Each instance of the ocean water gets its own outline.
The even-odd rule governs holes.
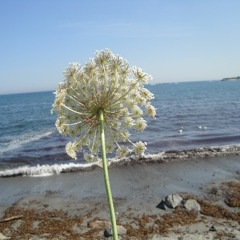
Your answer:
[[[132,132],[132,139],[135,141],[140,140],[148,142],[148,148],[147,153],[155,154],[161,151],[174,150],[185,150],[202,147],[228,145],[240,143],[240,81],[204,81],[204,82],[170,83],[151,85],[145,86],[156,95],[152,103],[157,109],[157,114],[156,119],[147,119],[148,123],[147,129],[142,133]],[[69,139],[65,136],[61,136],[57,131],[55,127],[56,114],[51,114],[51,107],[54,100],[54,96],[53,92],[41,92],[37,93],[32,93],[0,95],[0,176],[28,175],[29,176],[45,176],[60,172],[64,169],[68,168],[73,169],[82,166],[90,166],[83,161],[81,154],[77,161],[71,159],[65,152],[65,146]]]

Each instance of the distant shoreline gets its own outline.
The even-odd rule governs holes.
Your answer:
[[[224,78],[220,81],[225,81],[236,80],[240,80],[240,76],[238,76],[236,77]]]

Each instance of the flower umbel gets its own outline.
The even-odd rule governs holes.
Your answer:
[[[138,131],[142,131],[147,127],[147,123],[143,118],[144,113],[151,117],[155,117],[156,112],[155,108],[151,105],[151,101],[154,97],[152,93],[145,89],[143,85],[150,79],[150,75],[146,74],[142,69],[135,67],[130,68],[126,60],[114,54],[109,50],[104,50],[96,53],[96,56],[83,66],[78,63],[71,63],[64,73],[65,81],[60,83],[56,92],[56,96],[53,108],[58,114],[58,118],[56,122],[56,126],[59,132],[70,136],[74,140],[66,145],[66,152],[73,158],[77,159],[77,151],[84,150],[84,160],[91,162],[94,161],[103,168],[105,184],[112,224],[114,240],[118,239],[116,220],[108,173],[108,167],[106,153],[116,152],[117,157],[124,157],[133,151],[138,155],[142,155],[146,149],[146,144],[141,141],[134,143],[129,139],[131,135],[128,130],[132,128]],[[125,145],[128,143],[132,144],[132,149]],[[101,151],[102,161],[97,157]],[[86,152],[85,148],[89,149],[90,153]],[[121,141],[124,145],[120,145]]]
[[[70,63],[64,73],[65,78],[64,82],[60,83],[56,92],[56,97],[53,106],[53,110],[57,112],[58,116],[56,123],[56,127],[60,133],[68,135],[73,138],[72,142],[67,144],[66,149],[67,153],[72,157],[77,159],[77,152],[87,147],[90,151],[90,155],[84,154],[86,160],[91,161],[95,160],[101,151],[100,132],[99,111],[103,111],[104,119],[106,140],[107,152],[116,152],[117,156],[125,156],[129,153],[134,152],[137,154],[143,154],[146,147],[139,143],[133,143],[129,140],[130,135],[128,130],[131,128],[141,132],[147,127],[147,123],[143,118],[144,114],[154,118],[156,114],[155,108],[151,105],[151,101],[155,96],[143,86],[152,77],[141,69],[136,67],[130,67],[126,60],[112,53],[109,49],[100,51],[97,51],[94,59],[90,59],[83,67],[78,63]],[[132,144],[132,148],[126,146],[127,143]],[[124,141],[124,146],[120,145]]]

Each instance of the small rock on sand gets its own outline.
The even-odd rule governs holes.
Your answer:
[[[123,235],[127,234],[127,232],[126,228],[122,227],[124,226],[118,225],[117,224],[117,229],[118,235]],[[104,235],[105,237],[109,237],[113,235],[112,228],[108,228],[104,230]]]
[[[176,208],[182,201],[183,200],[182,197],[181,197],[177,194],[172,194],[168,195],[165,199],[165,203],[167,207],[172,208]]]
[[[194,199],[189,199],[184,203],[184,207],[189,211],[194,210],[192,211],[200,212],[201,210],[200,204]]]
[[[169,194],[169,195],[164,198],[166,199],[161,200],[161,201],[157,206],[157,208],[164,209],[162,210],[167,210],[167,208],[175,208],[179,205],[180,205],[183,199],[182,198],[182,197],[177,194]]]

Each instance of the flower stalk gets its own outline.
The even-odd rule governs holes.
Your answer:
[[[104,128],[104,114],[102,109],[99,110],[100,129],[101,140],[102,150],[102,160],[104,176],[105,186],[108,200],[110,213],[114,240],[118,240],[118,236],[117,229],[115,213],[114,207],[111,190],[109,177],[108,170],[108,165],[106,155],[105,137]]]

